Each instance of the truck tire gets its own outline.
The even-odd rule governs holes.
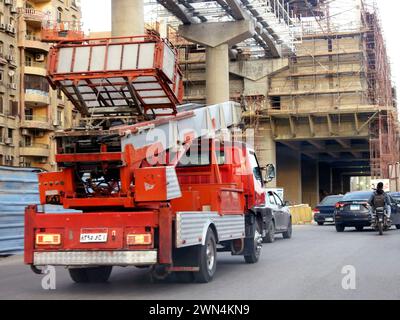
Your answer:
[[[72,269],[68,269],[70,276],[73,281],[77,283],[88,283],[89,281],[88,277],[87,276],[85,268],[76,268]]]
[[[252,238],[246,238],[245,241],[245,252],[249,252],[251,254],[245,254],[244,257],[246,263],[251,264],[257,263],[261,254],[262,242],[261,227],[257,220],[252,227]]]
[[[103,267],[87,268],[77,268],[69,269],[69,273],[72,280],[77,283],[98,283],[107,282],[111,274],[112,270],[112,266],[101,266]]]
[[[287,231],[283,232],[283,234],[282,234],[284,239],[290,239],[292,236],[292,222],[290,219],[289,224],[287,228]]]
[[[195,278],[196,282],[201,283],[206,283],[210,282],[213,278],[216,271],[217,261],[216,262],[217,257],[217,253],[216,238],[213,229],[209,228],[206,235],[205,244],[198,248],[198,258],[200,271],[194,273]]]
[[[266,235],[263,239],[263,243],[273,243],[275,240],[275,224],[273,220],[271,220],[268,226],[267,234]]]

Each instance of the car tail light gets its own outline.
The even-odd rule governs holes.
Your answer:
[[[319,214],[320,212],[320,210],[316,208],[313,209],[313,214]]]
[[[343,203],[337,203],[335,207],[336,207],[336,209],[342,208],[346,205]]]
[[[36,245],[60,245],[61,243],[61,235],[59,234],[37,233],[39,234],[36,234]]]
[[[150,234],[128,234],[127,237],[127,245],[131,246],[138,245],[148,245],[152,244],[152,235]]]

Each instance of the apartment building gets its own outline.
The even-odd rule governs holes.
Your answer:
[[[13,1],[9,0],[0,0],[0,165],[18,165],[19,160],[18,145],[18,92],[18,74],[17,69],[18,65],[17,58],[17,47],[16,28],[17,10]]]
[[[46,78],[46,67],[50,44],[41,41],[42,24],[54,25],[56,23],[74,22],[79,23],[81,18],[80,5],[79,1],[69,0],[16,0],[18,16],[17,24],[18,72],[20,77],[19,86],[19,128],[16,141],[19,147],[19,161],[16,165],[34,167],[39,167],[49,170],[55,169],[55,142],[53,138],[54,131],[71,127],[77,115],[71,104],[60,91],[53,90],[49,85]]]

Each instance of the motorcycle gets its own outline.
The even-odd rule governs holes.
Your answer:
[[[379,235],[383,235],[383,232],[391,228],[390,221],[386,213],[386,209],[382,207],[379,207],[374,210],[374,215],[372,221],[372,226],[375,230],[379,232]]]

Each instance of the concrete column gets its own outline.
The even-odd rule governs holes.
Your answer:
[[[320,163],[319,166],[319,189],[324,191],[328,193],[332,193],[333,189],[332,188],[332,168],[329,164],[325,163]]]
[[[254,133],[255,147],[257,154],[258,160],[261,167],[264,167],[269,164],[273,164],[276,168],[277,164],[276,147],[276,143],[273,136],[272,131],[268,124],[263,124],[265,125],[259,127]],[[282,187],[277,184],[277,178],[268,184],[268,187],[274,188],[278,186],[278,187]],[[277,176],[279,173],[277,171]]]
[[[186,39],[195,43],[201,44],[206,47],[206,86],[207,104],[214,104],[229,101],[230,97],[229,84],[229,47],[235,44],[245,40],[253,36],[255,32],[253,21],[242,20],[240,21],[203,23],[188,25],[181,25],[179,28],[179,34]]]
[[[302,161],[302,166],[301,170],[302,178],[302,202],[309,205],[314,208],[319,202],[319,166],[318,161],[309,159],[311,160],[306,160]]]
[[[144,34],[145,30],[144,23],[144,5],[143,0],[112,0],[112,36],[117,37],[127,36],[140,35]]]
[[[225,102],[230,100],[229,79],[229,73],[228,44],[222,44],[216,47],[206,47],[206,88],[207,104],[210,105]]]
[[[278,174],[277,185],[280,187],[284,188],[284,201],[290,201],[291,204],[302,204],[302,187],[301,164],[301,156],[299,152],[288,148],[289,147],[279,147],[277,150],[277,170]]]

